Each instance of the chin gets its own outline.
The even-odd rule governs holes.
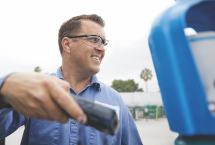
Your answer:
[[[100,67],[95,67],[97,68],[92,69],[92,71],[94,75],[98,73],[99,73],[100,69]]]

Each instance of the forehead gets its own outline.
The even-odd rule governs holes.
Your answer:
[[[81,23],[81,29],[79,35],[98,35],[102,37],[104,40],[105,38],[105,33],[103,27],[96,23],[92,21],[88,20],[82,20]]]

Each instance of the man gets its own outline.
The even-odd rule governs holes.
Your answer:
[[[83,15],[74,17],[63,24],[60,29],[58,37],[59,47],[62,57],[62,67],[58,68],[57,72],[53,74],[54,76],[34,74],[21,74],[15,73],[0,79],[0,84],[2,87],[0,92],[2,95],[0,98],[2,102],[0,113],[0,140],[15,131],[19,126],[24,125],[26,126],[21,145],[59,144],[57,145],[77,144],[79,140],[85,145],[92,144],[100,145],[104,143],[104,139],[106,138],[106,144],[116,144],[114,145],[124,144],[135,145],[142,144],[136,127],[133,119],[126,105],[120,96],[116,91],[99,81],[95,75],[100,71],[100,65],[105,55],[105,48],[108,42],[105,37],[105,33],[103,29],[105,24],[102,18],[96,15]],[[74,121],[77,120],[79,123],[84,124],[87,120],[86,116],[69,94],[67,93],[69,91],[71,95],[76,95],[108,107],[114,109],[118,116],[121,125],[117,134],[113,136],[107,136],[103,133],[89,126],[83,127]],[[63,110],[64,110],[75,119],[68,119],[66,115]]]

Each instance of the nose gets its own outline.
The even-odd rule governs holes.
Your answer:
[[[105,48],[103,44],[99,45],[101,46],[94,47],[97,51],[104,52],[105,52]]]

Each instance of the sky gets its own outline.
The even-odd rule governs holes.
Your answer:
[[[106,37],[109,41],[109,45],[104,58],[100,67],[101,71],[97,75],[98,79],[109,86],[111,86],[113,80],[118,79],[125,80],[132,79],[139,84],[139,87],[146,91],[146,83],[140,78],[141,71],[145,68],[149,68],[152,72],[153,76],[152,80],[148,81],[148,92],[158,92],[159,88],[149,48],[148,43],[148,38],[153,20],[164,11],[176,3],[174,0],[107,0],[109,1],[101,0],[69,0],[39,0],[35,1],[23,0],[11,0],[9,1],[0,1],[0,77],[13,72],[32,72],[37,65],[42,69],[42,73],[49,73],[56,72],[57,68],[61,65],[61,57],[58,46],[58,31],[62,23],[75,16],[85,14],[95,14],[99,15],[104,19],[106,24],[104,29],[106,34]]]

